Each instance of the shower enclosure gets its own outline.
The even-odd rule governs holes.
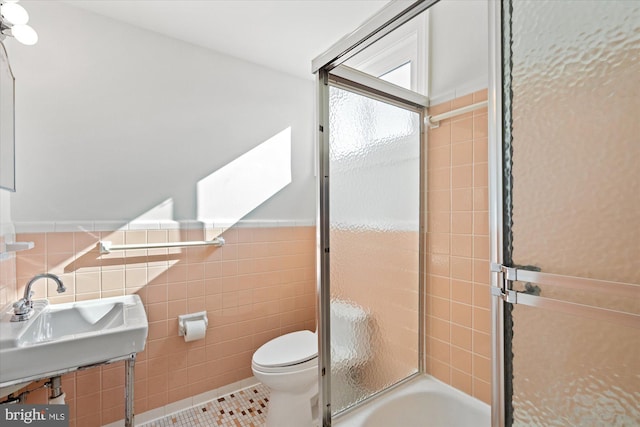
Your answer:
[[[329,338],[324,374],[327,394],[331,396],[330,412],[336,414],[415,374],[420,371],[422,336],[420,322],[421,302],[421,220],[422,134],[423,112],[426,99],[389,84],[378,82],[375,92],[369,87],[375,83],[373,78],[341,65],[326,75],[325,99],[324,108],[328,118],[322,156],[322,173],[325,178],[324,208],[321,218],[325,235],[323,251],[326,282],[332,284],[322,289],[324,307],[328,308],[330,321],[322,324],[320,333]]]
[[[320,405],[324,426],[331,425],[331,416],[346,411],[371,397],[421,372],[423,356],[422,296],[423,174],[424,152],[423,133],[424,111],[428,104],[426,97],[345,65],[346,61],[392,29],[390,28],[360,42],[357,48],[349,41],[337,48],[335,56],[331,51],[314,62],[318,74],[319,122],[319,267]],[[416,2],[411,18],[425,10],[432,2]],[[405,3],[392,5],[397,15],[406,7]]]
[[[507,0],[489,2],[489,188],[491,261],[492,361],[492,426],[639,425],[640,421],[640,171],[640,3],[627,1],[588,1],[574,2]],[[331,426],[331,416],[350,408],[424,370],[424,269],[425,197],[423,121],[428,98],[345,66],[351,58],[432,6],[437,0],[395,1],[313,61],[319,99],[318,148],[318,261],[320,410],[324,426]],[[338,306],[353,311],[353,342],[338,342],[332,336],[331,310]]]
[[[627,426],[640,424],[640,171],[640,3],[624,1],[595,1],[573,2],[511,0],[492,4],[492,61],[495,67],[490,93],[494,96],[492,152],[492,259],[495,323],[494,382],[494,425],[519,426],[539,425],[552,426],[583,425]]]
[[[334,412],[347,408],[380,390],[396,383],[418,371],[419,327],[420,182],[421,108],[415,109],[408,105],[390,103],[387,99],[359,93],[347,83],[331,80],[329,90],[329,166],[331,181],[329,200],[330,280],[330,303],[332,312],[346,304],[355,312],[346,318],[344,327],[334,322],[332,329],[347,328],[346,333],[331,335],[331,377],[332,407]]]

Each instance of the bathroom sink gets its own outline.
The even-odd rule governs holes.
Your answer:
[[[11,305],[5,308],[0,318],[0,386],[57,375],[82,367],[97,364],[124,357],[143,350],[146,342],[148,323],[142,302],[137,295],[124,296],[53,305],[49,304],[47,300],[34,300],[35,313],[29,320],[21,322],[9,322],[13,311]]]
[[[124,326],[124,302],[118,299],[111,301],[97,300],[90,303],[74,303],[70,305],[55,305],[44,311],[35,322],[32,322],[18,338],[18,346],[24,346],[58,340],[77,335],[96,333]]]

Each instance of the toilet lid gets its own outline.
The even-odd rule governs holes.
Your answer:
[[[313,332],[306,330],[286,334],[278,337],[262,345],[253,355],[253,362],[258,365],[265,366],[288,366],[302,363],[317,357],[318,352],[317,337]]]

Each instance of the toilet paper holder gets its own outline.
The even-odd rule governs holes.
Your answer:
[[[179,315],[178,318],[179,329],[178,330],[179,336],[184,336],[186,329],[186,322],[191,321],[204,320],[205,326],[209,326],[208,325],[207,311],[201,311],[203,312],[191,313],[192,314]]]

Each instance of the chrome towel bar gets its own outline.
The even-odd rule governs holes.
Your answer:
[[[441,114],[425,117],[425,124],[432,128],[436,128],[439,127],[440,121],[476,110],[488,106],[488,101],[483,101],[463,107],[447,112]]]
[[[101,254],[107,254],[113,251],[126,250],[148,249],[169,248],[186,247],[209,246],[222,246],[226,243],[223,237],[217,237],[210,241],[198,241],[178,242],[156,243],[146,243],[122,245],[113,245],[111,241],[100,241],[96,244]]]

